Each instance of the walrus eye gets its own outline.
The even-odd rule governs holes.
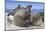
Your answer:
[[[33,17],[33,23],[38,20],[37,19],[36,17]]]

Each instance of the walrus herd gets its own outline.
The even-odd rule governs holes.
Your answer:
[[[8,16],[7,20],[11,23],[17,25],[15,26],[25,27],[36,26],[43,26],[44,22],[42,20],[42,16],[41,18],[40,14],[30,14],[32,13],[29,14],[28,8],[20,8],[22,9],[18,9],[14,14],[13,16],[12,14]]]

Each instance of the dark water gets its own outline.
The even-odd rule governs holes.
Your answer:
[[[44,9],[32,9],[31,12],[34,13],[44,12]],[[10,9],[6,9],[5,12],[8,13],[13,11],[15,10]]]

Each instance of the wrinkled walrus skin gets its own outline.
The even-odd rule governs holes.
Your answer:
[[[21,27],[25,26],[25,25],[27,22],[25,19],[26,12],[25,14],[26,11],[21,10],[17,12],[16,12],[14,16],[14,21],[17,26],[23,26]]]

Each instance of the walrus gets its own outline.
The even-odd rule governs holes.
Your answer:
[[[26,11],[23,9],[24,10],[20,9],[22,10],[17,11],[14,16],[14,19],[15,25],[19,26],[24,27],[27,22],[28,24],[28,20],[24,17],[27,17]],[[27,25],[26,24],[26,26],[27,26]]]
[[[41,18],[40,14],[34,14],[32,15],[33,25],[36,26],[43,26],[44,22],[43,24],[42,17]]]

